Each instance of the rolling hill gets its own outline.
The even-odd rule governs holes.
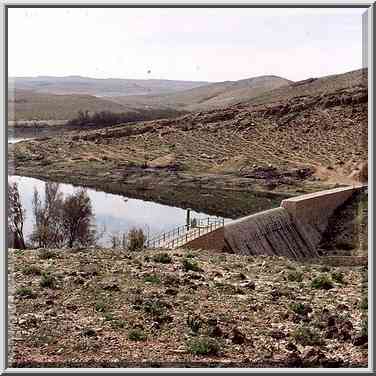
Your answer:
[[[233,104],[251,99],[271,90],[290,84],[292,81],[280,77],[272,76],[263,76],[235,81],[228,81],[210,84],[179,92],[161,95],[142,95],[113,97],[111,99],[123,105],[133,107],[164,107],[182,109],[189,111],[202,110],[225,107]]]
[[[141,95],[144,94],[159,94],[168,93],[191,89],[205,84],[206,86],[207,82],[167,80],[149,79],[145,80],[137,79],[120,79],[114,78],[104,79],[100,79],[77,76],[58,77],[44,76],[36,77],[10,77],[8,81],[9,89],[26,90],[31,90],[37,93],[62,94],[85,94],[99,96]]]
[[[67,120],[76,116],[79,110],[98,111],[127,112],[129,109],[122,105],[105,99],[89,95],[78,95],[74,94],[64,95],[59,95],[34,92],[30,90],[18,90],[9,93],[8,108],[9,120]]]

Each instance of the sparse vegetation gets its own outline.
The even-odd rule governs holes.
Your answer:
[[[203,322],[202,321],[199,317],[195,316],[196,317],[188,316],[187,321],[187,323],[189,327],[194,334],[197,334],[202,326]]]
[[[187,258],[185,258],[182,262],[183,267],[186,272],[191,271],[199,272],[203,270],[199,267],[199,266],[198,262],[194,260],[191,260]]]
[[[221,348],[221,347],[220,343],[216,340],[212,338],[208,337],[201,337],[190,340],[188,343],[188,349],[191,354],[196,355],[202,355],[200,356],[209,355],[214,356],[219,355]]]
[[[16,295],[20,297],[27,298],[32,298],[34,295],[32,289],[29,287],[21,287],[16,290]]]
[[[304,314],[307,310],[305,304],[301,303],[293,303],[290,305],[290,309],[294,312],[298,314]]]
[[[290,271],[287,276],[289,281],[302,282],[303,280],[303,276],[304,276],[302,272],[300,271],[296,271],[296,270],[294,271]]]
[[[163,351],[163,361],[193,362],[199,357],[210,363],[210,357],[221,363],[221,354],[227,362],[239,360],[239,353],[253,361],[264,360],[271,348],[276,356],[284,361],[287,355],[284,344],[288,337],[295,346],[313,346],[321,351],[327,359],[333,359],[332,351],[322,346],[325,340],[332,346],[338,346],[337,356],[353,364],[367,356],[367,347],[360,344],[367,340],[361,337],[367,312],[360,307],[362,294],[356,282],[362,279],[363,267],[350,268],[336,267],[334,271],[344,273],[347,289],[338,289],[335,294],[324,289],[314,294],[309,283],[286,285],[284,270],[289,263],[296,270],[305,270],[306,276],[320,273],[320,265],[309,264],[309,271],[300,263],[280,257],[268,257],[265,271],[265,257],[228,254],[219,264],[211,261],[223,254],[200,250],[190,260],[204,266],[205,273],[183,272],[180,264],[187,254],[187,250],[159,251],[170,255],[173,259],[169,264],[149,263],[140,268],[136,262],[156,255],[153,250],[145,250],[135,253],[109,249],[85,249],[72,252],[59,252],[59,259],[42,260],[34,250],[25,250],[17,258],[14,250],[10,250],[10,263],[16,263],[18,271],[15,280],[16,326],[24,332],[23,340],[16,343],[14,349],[19,359],[23,359],[26,347],[37,351],[41,345],[36,343],[36,338],[51,337],[51,343],[43,349],[45,356],[52,359],[61,347],[60,354],[68,361],[76,357],[96,360],[105,348],[111,351],[105,356],[110,360],[126,355],[128,360],[143,359],[159,362]],[[22,272],[26,266],[40,266],[41,272],[55,277],[57,290],[40,286],[40,278]],[[148,275],[159,276],[161,283],[145,283],[144,278]],[[35,321],[34,314],[43,316],[43,325]],[[256,282],[256,290],[246,287],[248,281]],[[82,335],[72,337],[72,328]],[[25,293],[20,292],[21,287],[27,289]],[[145,346],[146,339],[151,346]]]
[[[328,290],[333,288],[334,286],[334,285],[331,279],[325,274],[319,276],[314,278],[311,283],[311,287],[315,289],[323,289]]]
[[[160,253],[153,256],[153,261],[156,262],[164,264],[168,264],[172,262],[172,258],[171,257],[168,253],[164,252],[165,253]]]
[[[144,281],[147,282],[154,284],[160,284],[161,282],[160,278],[156,275],[155,274],[152,274],[144,276]]]
[[[138,328],[137,328],[129,331],[128,335],[128,339],[134,341],[144,341],[148,338],[147,337],[143,330]]]
[[[41,275],[41,268],[36,265],[28,265],[24,267],[22,271],[24,275],[35,275],[33,276]]]
[[[55,277],[49,273],[47,272],[43,272],[41,278],[40,282],[40,286],[46,288],[50,288],[52,289],[56,287],[57,281]]]
[[[303,325],[299,325],[295,330],[292,335],[296,342],[304,346],[312,346],[321,345],[323,341],[322,340],[320,333],[315,329],[308,326]]]

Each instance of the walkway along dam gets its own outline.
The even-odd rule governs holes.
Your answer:
[[[196,229],[197,237],[191,236],[184,242],[176,243],[172,248],[184,247],[192,249],[206,249],[248,255],[269,255],[284,256],[296,259],[306,259],[318,257],[317,247],[328,224],[329,219],[336,209],[346,202],[355,193],[365,189],[366,185],[359,185],[337,188],[303,195],[283,200],[279,208],[268,210],[238,219],[211,230],[201,231],[201,235]]]

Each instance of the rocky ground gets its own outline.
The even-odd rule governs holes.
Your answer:
[[[331,267],[314,264],[303,264],[276,257],[253,257],[187,250],[150,250],[133,253],[121,250],[88,249],[74,250],[32,250],[20,251],[11,249],[9,253],[11,298],[11,367],[199,367],[366,367],[368,358],[367,343],[367,267]]]

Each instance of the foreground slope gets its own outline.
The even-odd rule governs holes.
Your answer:
[[[366,270],[360,267],[330,267],[311,264],[302,264],[275,257],[253,257],[185,250],[128,252],[120,250],[83,249],[58,251],[45,250],[9,251],[9,273],[11,301],[10,330],[10,367],[151,367],[223,366],[239,367],[367,367],[367,337]]]

